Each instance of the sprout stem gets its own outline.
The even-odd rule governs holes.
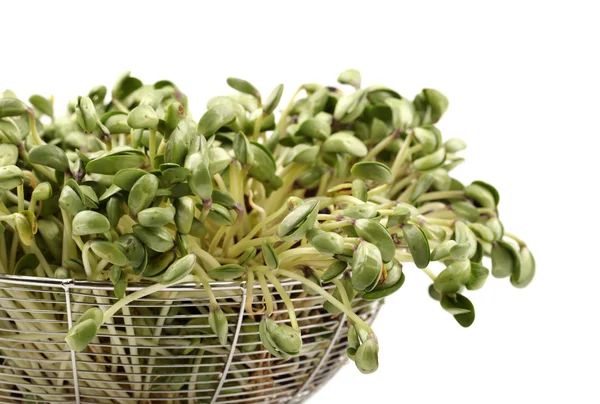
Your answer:
[[[155,161],[154,163],[156,152],[156,133],[157,133],[156,129],[150,129],[149,138],[149,149],[150,167],[153,168],[155,167]]]
[[[400,132],[397,128],[393,133],[380,142],[368,152],[368,154],[364,157],[363,161],[367,161],[374,160],[379,153],[380,153],[387,147],[397,139],[399,138]]]
[[[6,241],[4,232],[0,232],[0,262],[2,266],[3,272],[4,274],[8,274],[7,268],[8,260],[6,246]]]
[[[42,145],[46,143],[40,138],[40,137],[37,131],[37,127],[35,117],[35,115],[33,111],[28,111],[29,124],[33,142],[34,145]]]
[[[347,294],[346,289],[343,284],[339,279],[335,279],[332,281],[339,290],[342,301],[349,309],[352,309],[351,303],[349,299]]]
[[[86,275],[88,279],[89,280],[93,280],[93,271],[90,263],[89,250],[91,246],[91,240],[87,242],[86,242],[83,249],[82,250],[82,260]]]
[[[270,290],[268,285],[262,272],[258,270],[256,274],[257,276],[261,287],[263,298],[264,303],[265,301],[266,307],[266,315],[269,316],[273,313],[274,305]]]
[[[102,325],[115,314],[123,307],[132,302],[136,300],[170,287],[180,284],[189,283],[199,283],[199,278],[193,275],[189,275],[172,284],[168,285],[157,283],[140,290],[128,295],[121,299],[112,306],[104,313],[103,320]]]
[[[288,311],[288,313],[292,328],[300,332],[300,330],[296,316],[295,312],[294,305],[287,292],[278,280],[276,276],[269,270],[263,270],[265,275],[274,286],[284,302]]]
[[[422,271],[426,274],[427,274],[429,278],[433,281],[435,281],[437,277],[437,275],[427,267],[426,268],[422,268]]]
[[[391,169],[393,181],[400,173],[400,169],[406,158],[409,155],[408,152],[413,135],[413,131],[410,131],[404,141],[398,153],[395,158]]]
[[[438,191],[436,192],[429,192],[422,195],[417,199],[417,202],[422,202],[434,200],[447,199],[459,199],[457,198],[463,199],[465,198],[464,191]]]
[[[354,221],[353,219],[347,219],[342,221],[334,222],[324,223],[320,225],[321,230],[330,231],[336,229],[353,225]]]
[[[519,246],[519,248],[523,248],[526,247],[526,243],[521,239],[515,235],[511,233],[505,231],[503,235],[517,242]]]
[[[284,269],[280,269],[275,272],[300,282],[318,293],[330,303],[346,314],[348,318],[354,322],[354,324],[358,324],[365,328],[370,333],[374,333],[370,326],[355,313],[321,287],[305,277]]]

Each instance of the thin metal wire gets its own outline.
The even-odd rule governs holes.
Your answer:
[[[298,404],[316,392],[345,362],[347,325],[345,314],[330,314],[323,308],[324,300],[319,296],[306,295],[299,282],[286,281],[282,283],[293,302],[303,340],[303,348],[299,355],[287,361],[271,356],[260,342],[257,328],[260,320],[244,312],[248,295],[247,285],[231,282],[214,283],[213,291],[230,324],[229,346],[219,345],[208,322],[209,300],[205,290],[192,285],[179,285],[133,302],[112,318],[111,324],[105,324],[87,349],[80,353],[70,350],[64,340],[65,333],[88,308],[96,306],[105,310],[119,299],[114,296],[112,285],[105,283],[13,276],[0,276],[0,402],[29,403],[143,403],[148,404],[171,403],[240,404],[277,403]],[[378,302],[366,302],[357,298],[353,302],[353,308],[360,317],[371,323],[379,308]],[[278,323],[289,323],[285,301],[273,290],[273,319]],[[261,300],[264,291],[254,284],[255,305]],[[145,285],[131,285],[127,293],[142,289]],[[325,288],[331,292],[335,287],[329,283]]]
[[[346,314],[344,313],[341,318],[338,326],[335,333],[328,346],[326,350],[318,364],[312,372],[305,382],[298,391],[297,395],[300,399],[308,387],[312,382],[321,369],[324,363],[328,360],[329,356],[337,341],[345,325],[346,319]]]
[[[238,320],[236,326],[236,330],[234,335],[230,352],[222,375],[219,381],[217,388],[211,401],[211,404],[214,404],[217,400],[219,396],[221,390],[226,379],[231,365],[237,344],[238,339],[240,335],[240,331],[243,319],[244,310],[242,309],[239,312]],[[246,289],[244,284],[244,287],[240,287],[243,296],[242,301],[240,308],[245,308],[247,293]]]
[[[72,367],[72,374],[76,403],[80,404],[80,397],[78,375],[77,368],[77,364],[76,360],[75,351],[71,349],[70,351]],[[67,312],[67,321],[69,329],[72,327],[73,323],[72,318],[71,307],[70,292],[70,288],[71,282],[63,282],[62,285],[65,291],[65,297]]]

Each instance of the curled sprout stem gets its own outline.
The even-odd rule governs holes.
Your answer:
[[[265,277],[262,271],[257,271],[256,274],[260,284],[264,301],[266,306],[266,315],[271,316],[274,310],[274,306],[273,299],[269,290],[269,287],[265,279]]]
[[[299,327],[295,312],[294,305],[287,292],[277,278],[269,269],[263,271],[265,275],[274,286],[278,293],[281,297],[285,304],[287,309],[292,328],[300,331],[300,327]]]

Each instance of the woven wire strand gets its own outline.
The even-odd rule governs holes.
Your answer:
[[[208,324],[208,297],[204,290],[191,285],[180,285],[136,301],[121,310],[99,330],[97,337],[82,353],[72,352],[64,341],[65,332],[88,308],[96,306],[105,309],[118,300],[114,295],[112,284],[11,276],[0,276],[0,403],[220,403],[275,403],[298,404],[305,401],[332,377],[346,361],[347,322],[344,314],[329,314],[323,307],[324,299],[307,294],[298,282],[282,282],[294,305],[303,338],[303,351],[287,362],[271,356],[258,341],[257,325],[261,316],[253,317],[243,310],[248,295],[245,284],[214,283],[213,291],[228,320],[230,331],[227,347],[219,345]],[[379,303],[354,299],[353,308],[367,323],[372,323],[380,307]],[[273,317],[275,321],[289,324],[286,307],[278,294],[271,288],[275,306]],[[259,309],[262,291],[256,286],[253,290],[255,311]],[[143,286],[132,286],[127,289],[128,294]]]

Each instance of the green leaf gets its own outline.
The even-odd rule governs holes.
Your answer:
[[[209,170],[211,175],[220,174],[228,168],[232,160],[232,158],[226,150],[220,147],[213,147],[208,150]]]
[[[188,185],[194,194],[204,201],[210,200],[213,191],[212,180],[207,159],[200,153],[195,153],[190,156],[186,165],[190,172],[188,179]]]
[[[48,248],[52,256],[60,261],[62,257],[62,230],[54,220],[38,219],[38,232],[42,237]]]
[[[0,139],[6,142],[14,145],[18,145],[22,139],[22,135],[20,130],[15,121],[9,118],[0,118]]]
[[[413,131],[414,136],[417,140],[422,146],[422,149],[425,154],[429,154],[433,152],[439,148],[438,138],[434,132],[425,128],[421,127],[415,127]]]
[[[242,93],[248,94],[253,96],[258,99],[260,99],[260,93],[252,84],[245,80],[238,78],[231,77],[227,79],[227,84],[232,88]]]
[[[236,116],[234,110],[231,104],[218,104],[208,109],[208,111],[199,119],[197,130],[200,135],[204,135],[206,137],[213,135],[221,128],[229,125],[236,120]]]
[[[375,245],[380,251],[383,262],[389,262],[393,260],[396,249],[395,245],[390,235],[387,230],[382,224],[375,220],[365,219],[357,219],[354,224],[354,228],[356,229],[358,236]]]
[[[311,228],[306,234],[307,239],[312,246],[324,255],[329,255],[342,254],[344,247],[344,238],[338,234],[333,232],[328,232],[315,228]]]
[[[312,200],[302,204],[297,207],[285,217],[279,225],[277,234],[284,240],[299,240],[303,238],[308,230],[313,227],[317,217],[319,204],[317,200]]]
[[[449,266],[439,273],[434,282],[435,289],[441,294],[455,293],[461,290],[462,287],[468,282],[471,271],[470,261],[466,260],[454,261]]]
[[[14,275],[21,275],[25,274],[25,271],[32,270],[36,269],[39,265],[39,261],[35,254],[26,254],[20,258],[18,262],[16,263],[14,271]]]
[[[349,69],[342,72],[338,77],[338,82],[342,84],[347,84],[352,86],[356,88],[360,88],[361,82],[361,75],[359,71],[355,69]]]
[[[415,170],[420,171],[429,171],[441,166],[444,162],[446,158],[446,152],[444,148],[441,148],[432,153],[419,158],[413,161],[413,166]]]
[[[469,279],[465,285],[468,290],[478,290],[483,286],[489,275],[489,270],[479,263],[471,262],[471,270],[470,274]]]
[[[113,179],[113,183],[120,188],[128,192],[132,189],[133,185],[142,177],[149,173],[141,169],[135,168],[127,168],[119,171],[115,174]]]
[[[374,218],[378,215],[378,211],[376,205],[368,204],[360,204],[358,205],[354,205],[347,208],[342,211],[342,213],[344,216],[356,219],[370,219]]]
[[[0,118],[21,116],[27,112],[27,108],[25,104],[19,100],[15,98],[0,98]]]
[[[473,223],[469,225],[469,227],[477,237],[478,237],[484,241],[489,242],[493,242],[495,239],[494,233],[489,228],[484,225],[480,223]]]
[[[355,179],[352,183],[352,196],[364,202],[367,202],[368,198],[368,190],[366,185],[363,181],[359,179]]]
[[[446,240],[439,244],[433,249],[430,257],[431,261],[436,261],[444,259],[450,256],[450,252],[453,247],[457,245],[456,241],[452,240]]]
[[[171,250],[161,254],[160,254],[147,261],[147,262],[134,269],[135,273],[138,275],[148,277],[156,277],[165,272],[167,268],[174,262],[176,256],[175,251]],[[168,276],[172,276],[176,274],[172,274]],[[166,282],[163,279],[162,282]]]
[[[522,247],[520,251],[519,257],[520,265],[516,266],[511,276],[511,281],[512,285],[518,288],[523,288],[527,286],[533,279],[535,275],[535,261],[533,256],[530,250],[526,247]]]
[[[59,204],[60,208],[61,208],[72,216],[74,216],[85,209],[83,201],[78,194],[73,188],[67,186],[63,187],[59,199]],[[0,171],[2,170],[0,167]]]
[[[7,165],[9,166],[0,167],[0,190],[4,190],[8,191],[13,189],[20,185],[22,185],[24,181],[24,175],[20,168],[14,165]]]
[[[411,102],[406,99],[402,98],[388,98],[383,102],[388,106],[392,113],[392,124],[395,129],[403,130],[411,126],[413,122],[415,114],[414,107]]]
[[[159,180],[154,174],[146,174],[138,179],[134,184],[130,191],[128,198],[128,204],[131,214],[135,217],[143,210],[150,206],[156,195],[159,185]]]
[[[352,284],[355,290],[360,292],[365,291],[367,292],[373,290],[377,284],[381,276],[383,265],[381,254],[378,248],[374,244],[367,242],[362,242],[353,254],[352,269]]]
[[[257,251],[255,247],[248,247],[238,258],[238,264],[243,265],[247,262],[253,259],[254,259],[257,254]]]
[[[112,266],[109,277],[114,287],[114,292],[116,297],[120,299],[124,297],[127,285],[127,276],[124,272],[121,267],[117,266]]]
[[[364,374],[370,374],[375,372],[378,368],[378,358],[379,346],[376,339],[374,335],[370,335],[368,339],[362,344],[360,346],[356,351],[354,358],[355,363],[360,372]]]
[[[508,277],[515,273],[520,274],[520,259],[519,254],[511,244],[503,241],[498,241],[492,245],[491,255],[492,263],[492,275],[497,278],[503,278]],[[520,275],[516,275],[518,279]]]
[[[52,118],[54,114],[53,105],[49,100],[42,96],[37,94],[30,96],[29,101],[33,106],[43,113]]]
[[[425,268],[429,264],[430,258],[430,249],[428,240],[423,231],[419,226],[411,223],[406,223],[402,228],[404,237],[407,243],[415,264],[419,268]]]
[[[216,224],[220,226],[230,226],[234,223],[234,219],[230,211],[230,210],[219,204],[213,203],[207,217]]]
[[[134,129],[156,129],[158,126],[158,117],[156,112],[150,105],[143,104],[136,107],[130,111],[128,116],[127,121],[128,126]]]
[[[496,208],[496,200],[492,192],[483,186],[474,183],[464,188],[464,192],[466,197],[472,200],[480,206],[485,208],[494,209]]]
[[[264,262],[266,266],[273,270],[278,268],[279,264],[279,260],[277,254],[275,250],[271,244],[263,241],[262,248],[262,253]]]
[[[92,101],[89,97],[79,97],[76,109],[76,115],[78,122],[82,129],[86,132],[91,133],[95,131],[97,127],[98,118],[97,116],[95,107]]]
[[[182,234],[189,234],[191,230],[196,208],[193,199],[189,197],[185,196],[177,199],[174,204],[176,209],[174,220],[178,231]]]
[[[270,334],[270,338],[277,350],[291,356],[298,355],[302,347],[302,339],[299,331],[285,324],[279,324]]]
[[[50,183],[48,182],[42,182],[37,185],[34,189],[32,193],[32,199],[34,199],[38,201],[45,201],[52,197],[52,187]]]
[[[145,158],[143,155],[133,154],[126,154],[122,155],[106,155],[89,161],[86,165],[86,171],[88,174],[92,173],[108,175],[115,175],[121,170],[128,168],[138,168],[145,164]]]
[[[102,240],[95,240],[91,242],[90,247],[95,254],[102,259],[109,261],[111,264],[119,266],[124,266],[129,263],[127,258],[116,245],[108,241]]]
[[[97,212],[86,210],[78,212],[73,219],[72,230],[74,235],[80,236],[107,233],[110,229],[110,224],[107,218],[103,215]]]
[[[169,266],[161,278],[161,284],[170,284],[178,281],[182,279],[186,276],[191,273],[196,264],[196,256],[193,254],[189,254],[179,259]]]
[[[120,197],[116,196],[111,196],[106,205],[107,216],[111,225],[113,228],[118,225],[119,221],[123,214],[122,205],[122,201]]]
[[[466,143],[461,139],[457,138],[452,138],[450,139],[444,143],[444,147],[447,151],[449,153],[456,153],[463,150],[467,147]]]
[[[361,140],[352,135],[352,132],[344,131],[335,133],[328,137],[323,144],[323,151],[334,153],[344,153],[359,157],[364,157],[368,154],[368,149]]]
[[[379,285],[373,290],[362,295],[363,299],[368,301],[379,300],[387,297],[398,291],[403,285],[405,280],[405,276],[400,267],[399,271],[400,273],[397,279],[391,279],[390,276],[391,272],[388,272],[388,278],[384,285]],[[379,287],[384,286],[386,287]]]
[[[221,308],[212,309],[212,306],[209,315],[209,324],[214,333],[216,334],[221,345],[226,346],[227,344],[227,339],[229,330],[226,316],[223,312]]]
[[[331,133],[331,126],[325,121],[321,119],[309,118],[300,124],[295,134],[297,136],[304,136],[312,138],[319,140],[324,140],[328,138]]]
[[[348,268],[348,264],[342,261],[334,261],[327,269],[321,278],[321,282],[330,282],[335,279],[336,279]]]
[[[130,76],[130,72],[126,72],[118,78],[111,91],[113,99],[122,100],[131,94],[136,90],[142,87],[143,83],[138,79]]]
[[[242,276],[246,271],[244,267],[240,265],[234,264],[227,264],[212,269],[207,271],[208,276],[213,279],[219,281],[227,281],[236,279]]]
[[[466,220],[470,222],[474,222],[478,221],[480,216],[478,211],[476,207],[469,201],[456,201],[451,204],[452,211],[460,218]]]
[[[233,147],[234,153],[238,161],[243,165],[251,165],[253,162],[253,150],[248,139],[242,132],[237,132],[234,138]]]
[[[391,183],[393,179],[392,174],[390,168],[386,165],[382,163],[373,161],[365,161],[354,164],[351,170],[351,174],[355,176],[364,180],[371,180],[377,183],[386,184]]]
[[[55,145],[49,144],[34,146],[29,152],[29,158],[32,163],[34,163],[53,168],[58,171],[63,172],[69,171],[69,161],[64,151]]]
[[[475,254],[477,250],[477,242],[476,237],[472,230],[462,221],[457,221],[455,224],[454,238],[457,243],[465,243],[469,245],[469,249],[467,254],[467,258],[472,258]]]
[[[137,268],[141,267],[146,259],[146,251],[144,245],[141,240],[137,238],[134,234],[130,233],[126,233],[119,237],[114,243],[127,258],[130,263],[132,267]]]
[[[494,236],[494,241],[497,241],[502,239],[504,234],[504,229],[502,224],[498,218],[496,217],[492,217],[487,221],[485,225],[491,230]]]
[[[342,96],[338,101],[335,107],[334,114],[334,119],[342,123],[350,123],[359,117],[363,112],[368,102],[366,90],[358,90],[351,94]]]
[[[274,112],[280,101],[284,88],[284,84],[278,84],[272,91],[266,100],[263,106],[263,114],[268,115]]]
[[[100,119],[101,123],[106,127],[111,134],[126,134],[130,133],[131,129],[127,123],[128,115],[121,111],[111,111],[104,114]]]
[[[173,221],[175,215],[176,209],[172,206],[167,207],[154,207],[148,208],[143,210],[138,214],[137,219],[140,224],[145,227],[162,227]]]
[[[475,311],[473,305],[468,298],[460,294],[456,294],[453,298],[447,295],[442,296],[440,303],[444,309],[454,316],[455,320],[463,327],[469,327],[475,321]]]
[[[174,242],[170,233],[164,228],[147,228],[137,224],[133,226],[133,233],[149,248],[158,252],[166,252],[174,247]]]

